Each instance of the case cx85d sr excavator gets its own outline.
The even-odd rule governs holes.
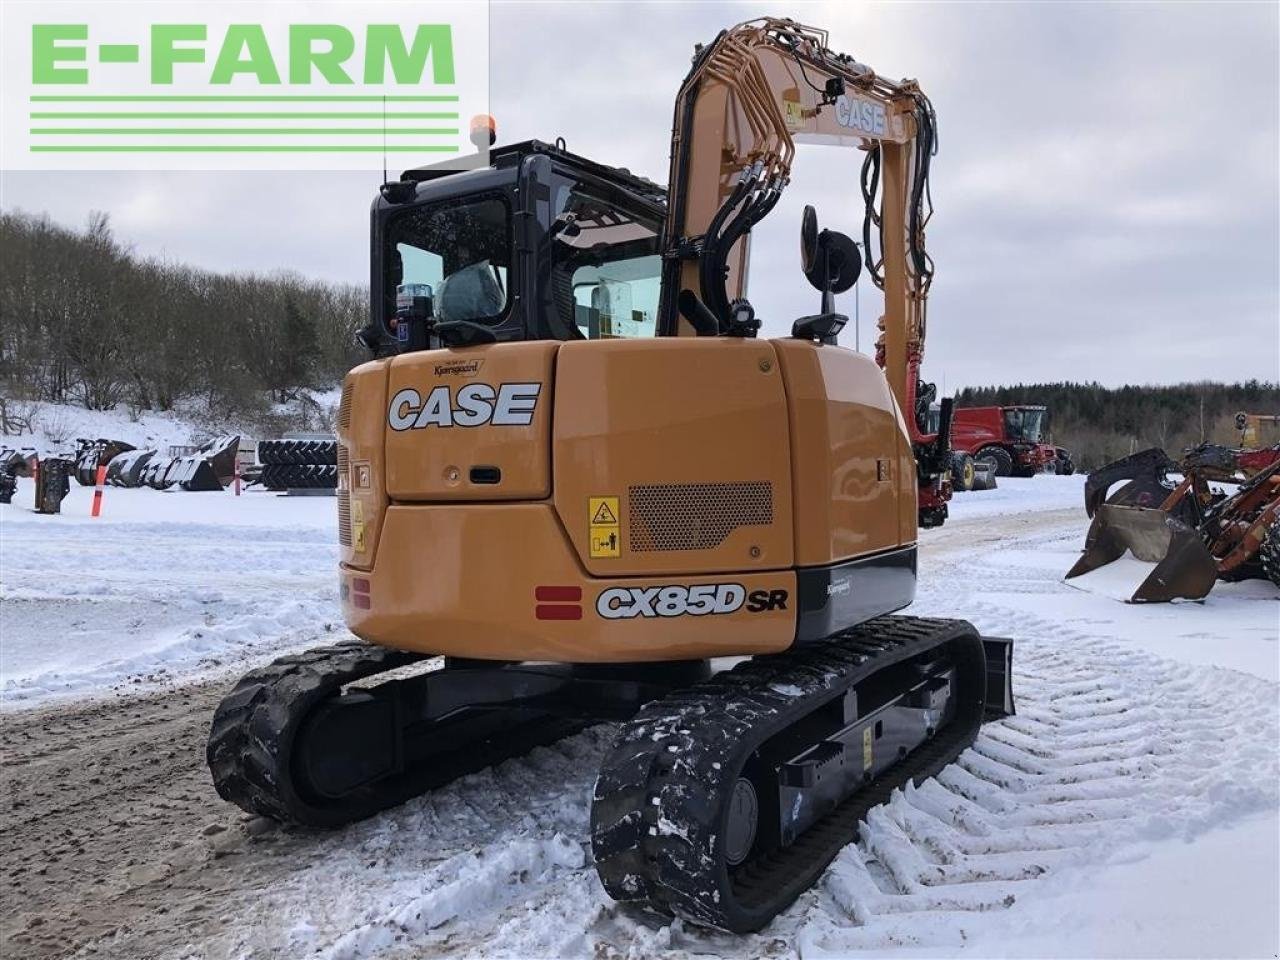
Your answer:
[[[594,863],[609,895],[730,931],[758,930],[817,878],[870,808],[897,786],[935,774],[971,743],[984,717],[1012,712],[1010,641],[982,637],[965,621],[887,616],[912,602],[917,574],[917,487],[936,483],[950,458],[945,437],[920,432],[930,396],[918,381],[931,264],[923,248],[934,112],[915,82],[891,83],[851,58],[828,50],[826,33],[772,18],[737,26],[699,49],[676,102],[669,189],[537,141],[496,149],[475,170],[413,169],[383,187],[372,209],[372,321],[361,337],[377,356],[347,375],[339,413],[340,602],[356,640],[285,658],[245,676],[216,711],[207,754],[219,793],[249,811],[301,825],[338,826],[602,720],[621,723],[597,778],[591,816]],[[840,346],[834,296],[856,282],[863,261],[849,237],[818,229],[811,207],[801,227],[804,273],[822,292],[819,312],[795,320],[791,337],[763,340],[746,293],[747,236],[787,185],[796,140],[861,147],[866,241],[882,250],[866,267],[886,299],[879,362]]]

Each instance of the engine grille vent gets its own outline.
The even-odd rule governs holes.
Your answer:
[[[337,446],[337,461],[338,537],[340,545],[349,547],[352,543],[349,462],[349,457],[345,444],[339,442]],[[345,409],[348,396],[347,388],[343,389],[343,409]]]
[[[631,552],[682,551],[711,549],[719,545],[737,528],[747,526],[767,526],[773,522],[772,484],[767,481],[647,485],[633,486],[628,489],[629,525],[629,544]]]
[[[350,381],[346,380],[343,385],[337,419],[337,425],[344,430],[350,427],[352,385]]]

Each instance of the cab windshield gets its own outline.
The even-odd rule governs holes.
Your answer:
[[[1044,411],[1033,409],[1006,409],[1003,414],[1006,437],[1011,440],[1019,440],[1037,444],[1041,437],[1041,429]]]
[[[662,266],[659,250],[660,222],[651,215],[613,199],[583,183],[565,184],[556,191],[556,217],[552,226],[551,259],[551,286],[557,332],[560,337],[598,339],[655,336]]]

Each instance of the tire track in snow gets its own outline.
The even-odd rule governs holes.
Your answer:
[[[85,789],[79,822],[98,842],[85,850],[97,859],[178,841],[210,859],[175,865],[172,877],[104,896],[78,858],[79,880],[56,878],[60,916],[39,926],[45,945],[82,943],[81,956],[242,957],[342,956],[385,959],[431,956],[542,957],[758,956],[844,954],[911,944],[955,946],[992,935],[993,925],[1073,873],[1086,876],[1133,842],[1199,832],[1276,802],[1276,686],[1236,672],[1179,664],[1089,635],[1086,624],[1064,625],[1017,611],[983,594],[1008,592],[1011,573],[1024,593],[1067,592],[1055,572],[1010,556],[1083,536],[1083,520],[1073,511],[1046,517],[992,517],[981,524],[987,546],[977,554],[960,550],[960,536],[934,550],[924,539],[919,613],[967,617],[986,631],[1014,636],[1017,716],[986,727],[973,748],[939,778],[900,793],[870,813],[860,841],[845,849],[818,885],[760,935],[741,939],[638,913],[607,900],[585,856],[591,785],[610,732],[603,726],[462,781],[363,823],[327,835],[276,831],[241,838],[240,815],[214,798],[197,757],[175,790],[172,822],[159,832],[137,808],[137,796],[154,790],[147,768],[120,786],[114,807]],[[55,760],[49,741],[14,730],[8,745],[18,759]],[[73,797],[85,785],[78,769],[108,751],[85,741],[86,762],[74,764],[61,786]],[[201,705],[185,728],[197,753],[209,705]],[[76,807],[57,799],[47,832],[53,838]],[[129,818],[128,832],[91,830],[116,812]],[[47,713],[61,740],[77,739],[80,727]],[[108,743],[112,706],[100,704],[94,717]],[[209,839],[199,832],[213,818],[229,828]],[[181,766],[167,758],[154,768],[171,774]],[[150,735],[118,718],[140,742]],[[129,760],[110,760],[113,771],[129,771]],[[29,838],[40,820],[21,830]]]
[[[811,900],[796,931],[796,946],[804,957],[905,945],[959,946],[974,936],[977,914],[1011,908],[1049,874],[1104,863],[1125,844],[1174,836],[1191,838],[1220,822],[1275,807],[1280,800],[1274,739],[1279,719],[1273,684],[1231,671],[1180,664],[1088,637],[1050,622],[978,601],[968,614],[983,627],[1019,637],[1014,661],[1018,715],[985,727],[974,747],[932,781],[895,793],[890,802],[871,811],[857,843],[842,851]]]
[[[539,889],[522,888],[506,898],[495,898],[438,930],[451,953],[464,956],[690,956],[837,955],[904,945],[959,946],[978,934],[992,912],[1005,912],[1063,871],[1101,867],[1128,844],[1174,836],[1190,838],[1224,821],[1277,806],[1277,760],[1271,742],[1279,720],[1273,686],[1253,677],[1166,660],[979,600],[963,611],[988,632],[1014,634],[1017,716],[986,726],[975,745],[938,777],[894,794],[890,802],[871,811],[856,843],[845,848],[817,886],[758,937],[736,938],[640,915],[605,898],[589,864],[548,871]],[[357,952],[346,956],[412,956],[423,941],[408,937],[385,954]]]
[[[671,955],[834,955],[913,944],[946,948],[972,940],[996,913],[1006,913],[1062,873],[1099,868],[1130,844],[1173,836],[1191,838],[1215,825],[1278,806],[1275,740],[1280,721],[1274,685],[1234,671],[1179,663],[1094,637],[981,597],[986,592],[1052,594],[1069,590],[1052,571],[1017,565],[998,547],[982,557],[944,549],[930,556],[926,549],[919,613],[969,618],[989,634],[1015,636],[1015,717],[986,726],[972,749],[934,780],[896,793],[889,803],[872,810],[857,842],[845,848],[818,886],[759,936],[741,939],[639,917],[605,899],[588,866],[556,877],[538,902],[504,912],[495,922],[475,917],[471,930],[450,943],[464,955],[525,956],[538,954],[608,957]],[[1012,546],[1019,551],[1058,547],[1081,535],[1075,510],[1055,512],[1047,527],[1018,536]],[[545,930],[540,938],[536,928],[547,913],[556,918]]]

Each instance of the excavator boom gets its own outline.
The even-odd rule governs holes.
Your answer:
[[[677,96],[671,148],[670,193],[664,237],[667,258],[662,316],[671,330],[689,323],[676,315],[678,296],[685,290],[695,291],[721,324],[730,321],[730,303],[746,296],[749,231],[772,210],[791,175],[796,143],[858,148],[866,154],[860,165],[864,206],[863,249],[868,275],[884,293],[883,342],[878,356],[916,444],[933,441],[916,414],[920,363],[923,359],[927,299],[935,268],[925,248],[925,229],[931,214],[928,186],[929,164],[937,146],[933,106],[915,81],[892,82],[850,57],[829,50],[827,33],[789,20],[766,18],[725,31],[699,53]]]

